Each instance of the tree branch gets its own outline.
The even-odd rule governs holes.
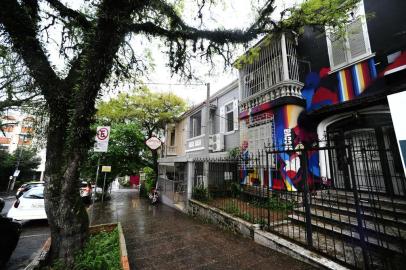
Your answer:
[[[260,34],[268,32],[262,29],[249,29],[245,31],[241,30],[200,30],[196,28],[191,27],[187,27],[187,30],[172,30],[166,29],[155,24],[150,22],[144,22],[146,23],[133,24],[128,26],[129,31],[136,33],[140,33],[140,32],[154,36],[166,37],[169,39],[177,39],[190,40],[205,39],[219,44],[232,43],[244,43],[250,41],[258,36]]]
[[[57,0],[46,0],[50,5],[52,7],[59,12],[59,14],[63,17],[67,17],[71,19],[80,25],[82,29],[87,30],[91,29],[92,28],[92,24],[83,13],[80,12],[69,8],[59,1]]]
[[[17,0],[2,0],[2,7],[0,10],[0,23],[4,25],[5,29],[9,35],[15,49],[22,57],[24,61],[29,68],[30,75],[34,78],[40,87],[46,99],[58,99],[58,92],[54,90],[57,89],[60,82],[60,80],[52,68],[38,39],[35,24],[25,10],[18,4]]]

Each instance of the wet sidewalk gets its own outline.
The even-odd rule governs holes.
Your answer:
[[[112,193],[112,200],[102,205],[97,203],[93,210],[92,225],[120,221],[123,227],[131,269],[245,269],[313,269],[313,267],[285,255],[261,246],[246,238],[223,231],[212,225],[203,223],[164,205],[152,206],[145,200],[139,198],[138,192],[131,190],[118,190]]]

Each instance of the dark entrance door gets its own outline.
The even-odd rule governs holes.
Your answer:
[[[353,176],[356,180],[357,189],[363,191],[382,193],[404,196],[406,194],[405,183],[405,179],[392,122],[389,114],[369,114],[367,115],[355,115],[335,123],[327,128],[327,132],[330,145],[336,146],[335,151],[330,152],[330,167],[333,171],[334,179],[333,185],[337,188],[346,189],[352,189],[352,181],[350,181],[349,171],[348,154],[350,154],[353,168]]]

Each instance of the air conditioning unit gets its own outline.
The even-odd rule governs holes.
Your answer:
[[[224,134],[219,133],[219,134],[210,135],[209,138],[209,150],[214,151],[212,152],[217,152],[225,150],[224,149]]]

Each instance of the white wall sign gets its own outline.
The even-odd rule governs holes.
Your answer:
[[[404,118],[406,114],[406,106],[405,108],[406,100],[406,92],[402,92],[394,94],[387,96],[391,113],[392,120],[394,127],[400,153],[404,169],[406,174],[406,168],[405,164],[406,156],[406,127]]]
[[[159,138],[155,137],[151,137],[145,142],[148,147],[152,150],[156,150],[157,149],[161,146],[162,142]]]
[[[101,127],[97,127],[97,131],[95,139],[94,152],[107,152],[108,150],[108,146],[110,134],[110,127],[108,126],[99,126]]]
[[[18,177],[20,173],[20,170],[15,170],[13,174],[14,177]]]

